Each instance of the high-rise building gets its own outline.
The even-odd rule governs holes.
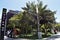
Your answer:
[[[9,12],[7,14],[7,19],[10,19],[12,17],[14,17],[12,16],[20,13],[20,11],[9,10]]]
[[[9,10],[7,13],[7,25],[8,23],[10,18],[14,16],[12,15],[16,15],[20,13],[20,11]]]
[[[19,11],[9,10],[7,13],[6,19],[7,18],[6,26],[9,24],[9,19],[15,15],[19,14],[21,12]],[[8,30],[11,30],[12,32],[13,28],[6,27],[6,33]],[[11,33],[9,37],[12,37],[12,33]]]

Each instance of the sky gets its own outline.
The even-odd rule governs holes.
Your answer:
[[[25,7],[26,3],[26,2],[31,1],[29,2],[35,1],[36,2],[38,0],[0,0],[0,18],[1,20],[2,10],[4,8],[6,8],[8,10],[17,10],[21,11],[22,9],[20,8]],[[60,11],[60,7],[59,2],[60,4],[60,0],[40,0],[43,1],[44,6],[45,4],[49,5],[46,7],[51,10],[56,11],[55,17],[57,18],[56,21],[59,22],[60,22],[60,14],[59,16]]]

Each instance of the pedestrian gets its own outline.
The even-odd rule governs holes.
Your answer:
[[[7,36],[10,37],[11,37],[12,31],[10,30],[7,31]]]

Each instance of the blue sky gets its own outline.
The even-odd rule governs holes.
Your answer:
[[[9,9],[14,10],[20,10],[18,11],[22,10],[21,7],[24,7],[26,3],[26,2],[31,1],[32,2],[33,1],[37,1],[35,0],[0,0],[0,18],[1,20],[2,8],[7,8],[7,10],[11,10]],[[44,5],[47,4],[49,6],[46,8],[57,11],[57,14],[56,12],[55,17],[57,17],[56,21],[59,22],[60,22],[60,14],[59,16],[60,10],[60,4],[59,6],[60,0],[42,0]]]

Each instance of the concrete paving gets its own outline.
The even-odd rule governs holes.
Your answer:
[[[60,32],[58,32],[58,33],[53,35],[49,37],[44,39],[45,40],[60,40]]]
[[[41,39],[19,39],[8,38],[6,39],[4,40],[43,40]]]
[[[16,39],[12,38],[8,38],[4,40],[43,40],[41,39],[21,39],[23,38]]]
[[[8,38],[4,40],[47,40],[45,39],[51,40],[50,36],[49,38],[39,39],[24,39],[20,38],[18,39]],[[52,35],[52,37],[54,40],[58,39],[56,40],[60,40],[60,32],[59,32],[56,34]],[[56,37],[54,36],[59,37],[59,39],[57,38],[53,38]]]

